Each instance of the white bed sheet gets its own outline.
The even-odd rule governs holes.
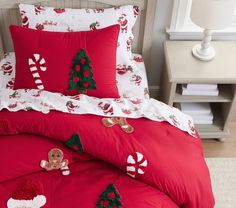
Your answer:
[[[178,110],[154,99],[149,99],[147,95],[147,90],[145,85],[147,85],[145,69],[141,57],[136,55],[135,61],[132,63],[137,67],[132,70],[127,70],[117,75],[120,87],[119,89],[122,93],[123,97],[118,99],[110,98],[105,98],[101,99],[81,94],[74,96],[65,96],[60,93],[54,93],[42,90],[34,89],[27,89],[13,90],[15,72],[14,53],[11,53],[6,55],[0,63],[0,110],[5,109],[12,111],[26,110],[27,111],[32,109],[40,112],[47,113],[53,110],[55,110],[66,113],[79,114],[91,114],[109,117],[142,118],[143,117],[156,121],[165,121],[178,128],[189,133],[191,135],[196,138],[197,134],[194,128],[192,118]],[[141,89],[143,97],[134,97],[135,92],[134,88],[139,95]],[[138,79],[134,78],[134,75],[139,76]]]

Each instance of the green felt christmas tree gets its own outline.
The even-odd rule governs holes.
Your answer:
[[[96,205],[96,208],[120,208],[122,205],[120,200],[120,196],[117,190],[114,185],[115,184],[110,184],[100,196],[98,201]]]
[[[66,146],[68,146],[70,148],[75,150],[81,153],[83,152],[83,148],[81,143],[79,135],[76,133],[75,133],[65,142]]]
[[[69,85],[69,89],[78,90],[81,92],[85,92],[89,89],[96,89],[96,83],[94,79],[93,78],[92,68],[90,65],[90,60],[84,49],[80,49],[80,50],[77,54],[73,59],[72,71],[70,77]]]

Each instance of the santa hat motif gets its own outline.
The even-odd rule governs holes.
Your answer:
[[[7,208],[26,208],[24,207],[31,208],[39,208],[46,204],[46,198],[43,194],[42,184],[38,181],[29,179],[24,181],[23,181],[17,188],[10,199],[8,200],[7,204]]]

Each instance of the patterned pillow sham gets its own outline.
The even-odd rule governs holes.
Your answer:
[[[136,21],[139,11],[139,7],[130,5],[110,8],[104,9],[72,9],[68,8],[64,9],[51,7],[38,6],[26,4],[19,4],[22,22],[22,26],[34,29],[52,31],[59,31],[63,32],[68,31],[82,31],[95,30],[99,29],[116,24],[120,24],[121,29],[118,40],[117,53],[117,65],[128,65],[131,57],[131,47],[132,41],[134,37],[132,31],[132,29]]]

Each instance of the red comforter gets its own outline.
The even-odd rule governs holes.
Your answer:
[[[191,208],[214,208],[214,202],[208,169],[204,160],[201,141],[164,122],[160,123],[145,119],[128,119],[129,123],[134,127],[134,132],[130,134],[125,133],[118,125],[108,128],[103,125],[99,116],[91,115],[79,115],[67,114],[54,111],[47,114],[32,111],[28,112],[21,111],[15,112],[1,111],[0,116],[0,150],[1,155],[0,162],[0,207],[5,208],[15,189],[24,180],[34,180],[42,184],[43,194],[46,198],[45,208],[84,208],[101,207],[152,208],[174,208],[178,207]],[[69,161],[69,175],[64,176],[60,170],[47,171],[40,166],[40,160],[47,160],[47,153],[53,148],[58,148],[63,151],[65,159]]]

